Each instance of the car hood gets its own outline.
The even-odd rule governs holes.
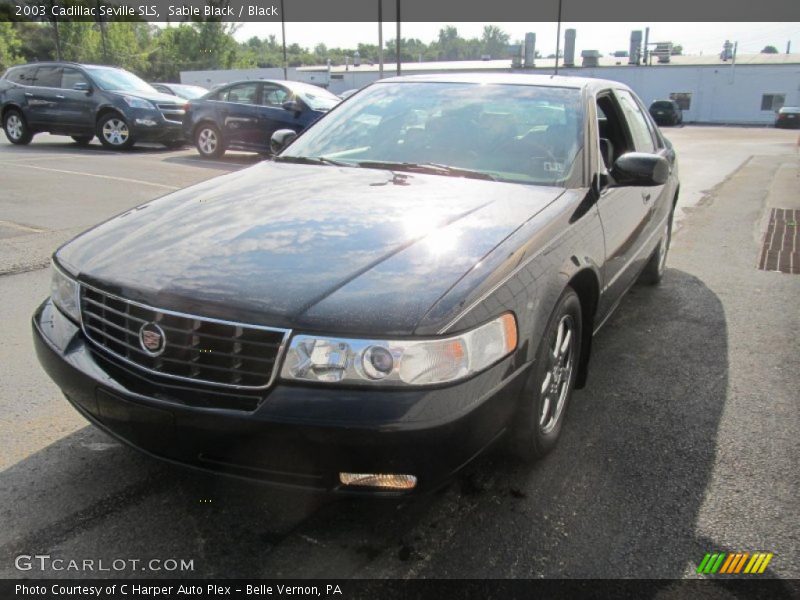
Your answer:
[[[184,99],[179,97],[155,91],[151,92],[141,91],[135,91],[113,90],[113,93],[144,99],[154,103],[170,103],[181,104],[185,103]]]
[[[563,189],[380,170],[267,162],[173,193],[115,217],[76,238],[58,250],[56,259],[85,283],[151,306],[218,318],[311,331],[409,335],[422,316],[448,290],[499,243],[562,193]]]

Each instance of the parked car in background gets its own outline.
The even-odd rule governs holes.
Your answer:
[[[359,91],[360,88],[352,88],[354,89],[349,89],[344,91],[337,95],[343,100],[348,98],[354,94]]]
[[[573,388],[585,385],[593,335],[604,324],[636,280],[657,285],[664,273],[679,182],[676,154],[632,91],[622,83],[590,78],[504,74],[458,74],[394,78],[377,81],[315,123],[270,161],[175,192],[103,223],[62,246],[53,257],[51,294],[33,314],[35,346],[42,365],[81,414],[119,439],[169,461],[280,485],[344,493],[405,493],[433,490],[505,434],[521,457],[533,461],[554,449],[565,421]],[[278,148],[297,135],[286,128],[273,134]],[[272,82],[255,82],[272,92]]]
[[[800,107],[788,107],[784,106],[777,112],[774,124],[776,128],[800,128]]]
[[[162,93],[179,97],[187,100],[199,98],[208,93],[207,89],[200,86],[171,83],[149,83],[153,88]]]
[[[192,140],[201,156],[211,158],[222,156],[227,149],[270,153],[270,140],[273,132],[279,129],[291,129],[296,132],[300,132],[339,102],[340,98],[322,88],[301,82],[261,80],[250,80],[233,83],[212,91],[202,98],[188,101],[184,129],[187,139]]]
[[[683,118],[682,111],[676,101],[672,100],[657,100],[652,103],[649,108],[649,112],[658,125],[677,125],[683,123]]]
[[[138,142],[158,142],[172,148],[184,144],[183,131],[184,101],[159,92],[134,74],[119,68],[64,62],[44,62],[12,67],[0,79],[0,116],[6,136],[14,144],[28,144],[36,133],[43,132],[69,136],[79,144],[88,144],[96,135],[105,148],[128,149]]]

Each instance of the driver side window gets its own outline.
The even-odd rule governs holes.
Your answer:
[[[610,171],[614,163],[621,155],[634,150],[634,146],[630,138],[630,134],[621,109],[609,89],[597,96],[597,110],[599,141],[599,150],[606,170]]]
[[[616,90],[616,94],[623,112],[626,118],[636,151],[650,153],[656,152],[652,134],[646,119],[632,94],[626,90]]]
[[[262,105],[273,107],[281,107],[286,100],[291,100],[292,97],[287,90],[279,86],[271,84],[264,84],[262,94],[263,94]]]

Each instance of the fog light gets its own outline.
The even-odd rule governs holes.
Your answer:
[[[134,120],[137,125],[152,127],[157,125],[157,122],[151,119],[144,119],[138,118]]]
[[[365,487],[384,488],[404,490],[413,489],[416,485],[417,479],[414,475],[400,474],[370,474],[340,473],[340,481],[343,485],[350,486]]]

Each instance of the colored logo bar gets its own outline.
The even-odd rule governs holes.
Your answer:
[[[700,574],[760,574],[764,573],[774,554],[761,552],[753,553],[744,552],[742,553],[706,553],[699,565],[696,572]]]

